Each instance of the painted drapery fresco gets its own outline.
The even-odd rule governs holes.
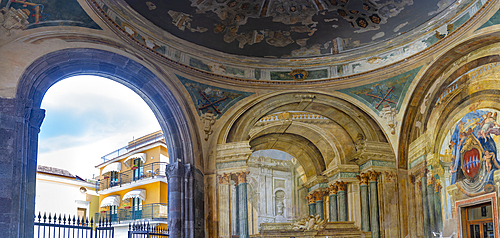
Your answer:
[[[451,185],[455,184],[461,191],[469,196],[474,196],[494,191],[494,172],[500,168],[500,161],[498,158],[497,145],[500,141],[500,126],[497,122],[499,111],[492,109],[482,109],[469,112],[461,119],[456,124],[448,134],[442,146],[442,152],[451,156],[449,171],[452,175],[451,180]]]

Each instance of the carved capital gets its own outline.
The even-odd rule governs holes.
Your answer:
[[[322,201],[323,199],[323,192],[321,191],[315,191],[313,194],[315,202],[316,201]]]
[[[380,172],[370,171],[366,172],[367,176],[368,175],[370,183],[371,182],[377,182],[378,177],[380,174]]]
[[[427,180],[427,185],[431,185],[434,186],[436,182],[436,181],[435,177],[431,176],[433,177],[429,177],[431,178]]]
[[[364,173],[361,173],[355,177],[359,180],[360,180],[360,185],[368,185],[368,181],[369,177],[368,174]]]
[[[171,163],[166,166],[166,171],[167,179],[173,178],[176,177],[183,177],[184,175],[184,165],[180,162],[173,162],[175,163]]]
[[[334,184],[330,184],[329,187],[329,195],[336,195],[338,191],[338,187]]]
[[[243,171],[245,172],[241,172],[235,173],[235,174],[237,178],[238,182],[237,184],[246,183],[247,183],[247,175],[251,172],[247,171]]]
[[[308,202],[308,204],[312,204],[315,203],[316,199],[315,201],[315,196],[312,194],[308,194],[306,197],[306,198]]]
[[[219,183],[220,184],[229,184],[230,179],[231,175],[230,173],[225,173],[222,175],[218,175]]]
[[[391,172],[385,171],[385,182],[390,183],[392,183],[396,181],[396,177],[397,177],[395,173],[393,172]]]
[[[434,187],[435,193],[441,192],[442,187],[439,181],[437,181],[434,183]]]
[[[342,181],[336,181],[335,183],[336,187],[337,185],[338,191],[347,191],[347,183]]]

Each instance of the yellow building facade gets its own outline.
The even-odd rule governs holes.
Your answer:
[[[148,222],[153,226],[162,225],[166,226],[168,210],[168,203],[167,199],[168,187],[165,171],[168,161],[168,149],[166,148],[163,132],[159,131],[131,141],[124,147],[102,157],[103,163],[96,166],[100,171],[97,188],[98,188],[100,211],[95,214],[95,220],[103,219],[110,220],[115,228],[117,235],[127,231],[129,223]]]

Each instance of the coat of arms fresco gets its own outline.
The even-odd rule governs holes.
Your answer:
[[[451,154],[451,165],[449,169],[451,175],[451,185],[456,184],[461,191],[470,196],[473,196],[494,191],[494,172],[500,168],[500,161],[498,158],[497,145],[500,141],[500,126],[497,122],[499,111],[492,109],[483,109],[470,112],[457,122],[444,141],[443,148],[448,147],[448,150]]]

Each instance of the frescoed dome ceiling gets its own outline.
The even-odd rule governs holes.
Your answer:
[[[125,0],[132,8],[152,23],[173,35],[187,41],[215,50],[236,55],[279,58],[313,57],[331,55],[371,47],[376,43],[385,42],[403,36],[410,31],[428,26],[444,17],[451,17],[470,2],[466,0],[321,0],[153,0],[147,1]],[[453,10],[452,14],[446,13]]]

